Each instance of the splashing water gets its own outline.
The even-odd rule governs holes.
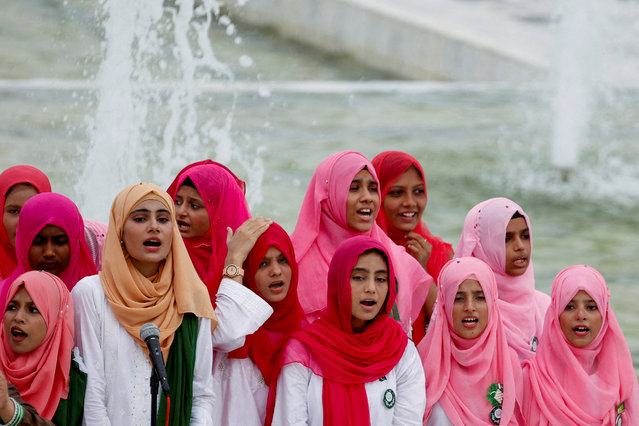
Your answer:
[[[104,0],[100,13],[104,32],[103,59],[94,82],[97,105],[94,115],[87,118],[90,137],[84,170],[76,186],[81,208],[87,217],[102,219],[117,191],[137,181],[146,180],[166,187],[178,170],[189,163],[208,158],[227,164],[236,161],[248,174],[247,199],[251,205],[263,201],[260,191],[264,168],[258,155],[246,155],[239,144],[234,144],[231,135],[236,96],[234,90],[221,107],[206,109],[206,117],[199,107],[211,100],[199,88],[205,82],[220,81],[232,88],[234,84],[234,75],[230,68],[216,58],[208,33],[216,18],[232,34],[233,28],[228,17],[222,15],[220,3],[214,0],[177,0],[173,3],[153,0]]]

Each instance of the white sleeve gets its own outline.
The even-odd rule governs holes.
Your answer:
[[[213,346],[216,351],[229,352],[242,346],[245,340],[245,336],[253,333],[266,321],[273,311],[271,307],[261,298],[238,282],[227,278],[223,278],[216,295],[216,304],[215,313],[219,322],[213,333]]]
[[[206,318],[199,318],[196,354],[193,381],[193,402],[191,414],[191,425],[204,426],[212,426],[213,422],[211,415],[213,408],[214,395],[213,394],[213,381],[211,367],[213,360],[212,340],[210,331],[211,327],[210,319]]]
[[[95,284],[100,285],[99,278],[96,276],[85,278],[77,283],[71,292],[74,304],[75,339],[87,369],[87,383],[84,404],[84,415],[83,424],[100,425],[106,426],[110,425],[106,404],[106,385],[103,350],[101,346],[102,338],[102,325],[104,321],[104,312],[98,305],[95,296],[96,292],[92,288]]]
[[[312,371],[300,363],[292,363],[284,366],[280,373],[277,384],[277,390],[272,425],[288,425],[286,426],[307,425],[310,423],[307,399],[307,392]]]
[[[409,340],[403,355],[396,367],[396,384],[397,396],[393,414],[393,425],[412,425],[419,426],[423,425],[423,418],[426,405],[425,382],[425,377],[422,363],[418,353],[413,342]]]

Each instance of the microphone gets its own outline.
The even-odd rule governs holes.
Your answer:
[[[149,356],[155,373],[161,385],[163,393],[168,397],[170,391],[164,362],[159,342],[160,332],[159,328],[154,323],[145,323],[140,330],[140,337],[146,344],[149,352]]]

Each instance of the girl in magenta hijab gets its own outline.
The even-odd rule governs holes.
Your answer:
[[[68,198],[60,194],[48,192],[35,195],[24,204],[21,212],[16,234],[16,242],[17,266],[9,278],[4,281],[0,300],[4,301],[8,285],[22,273],[32,270],[44,270],[60,277],[70,291],[80,279],[97,273],[94,262],[85,238],[85,231],[82,217],[76,205]]]
[[[3,212],[3,219],[0,225],[0,279],[7,278],[13,271],[17,264],[15,249],[15,235],[20,212],[25,202],[38,193],[51,191],[51,185],[46,175],[38,169],[27,165],[19,165],[8,168],[0,174],[0,195]]]
[[[177,176],[167,191],[175,202],[178,227],[192,261],[200,277],[207,287],[213,301],[222,278],[225,257],[227,253],[226,240],[228,226],[234,231],[251,216],[245,196],[245,183],[238,178],[224,165],[208,160],[204,160],[185,167]]]
[[[596,269],[583,265],[575,265],[562,270],[553,281],[551,304],[546,315],[544,329],[536,358],[524,362],[524,415],[530,425],[639,425],[639,397],[637,379],[627,342],[610,306],[610,296],[605,280]]]
[[[451,259],[443,268],[440,274],[437,307],[438,311],[418,349],[425,369],[427,405],[424,416],[424,424],[429,426],[500,425],[522,424],[520,405],[522,398],[522,380],[520,363],[515,352],[509,346],[499,310],[497,285],[492,270],[481,260],[471,257]]]
[[[420,425],[425,405],[423,370],[415,346],[408,339],[400,324],[389,316],[396,294],[394,283],[395,269],[387,249],[377,240],[364,236],[358,236],[345,240],[336,250],[328,270],[327,305],[318,320],[293,334],[284,352],[282,369],[278,381],[273,424],[342,425]]]
[[[347,151],[333,154],[321,162],[311,179],[292,238],[300,270],[299,299],[310,323],[314,321],[326,304],[326,280],[329,265],[337,247],[344,240],[354,236],[364,235],[379,241],[387,250],[397,271],[398,290],[397,299],[398,314],[403,327],[408,333],[423,308],[433,280],[422,267],[404,248],[395,244],[375,222],[380,205],[377,176],[372,164],[359,152]],[[427,304],[429,310],[433,304]]]
[[[467,215],[456,252],[456,256],[463,257],[468,256],[477,257],[489,265],[495,275],[499,296],[499,307],[510,346],[517,352],[520,361],[533,357],[543,328],[543,319],[550,300],[549,296],[536,290],[532,260],[532,233],[529,218],[521,207],[511,200],[504,198],[494,198],[485,201],[472,208]]]

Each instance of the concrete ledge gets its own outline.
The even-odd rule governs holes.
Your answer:
[[[242,6],[228,5],[232,18],[252,25],[271,27],[284,36],[326,51],[350,55],[365,64],[410,79],[435,79],[465,81],[500,81],[519,82],[545,78],[549,62],[547,48],[549,38],[547,29],[525,23],[486,8],[481,2],[463,2],[448,0],[397,0],[393,1],[369,0],[252,0]]]

